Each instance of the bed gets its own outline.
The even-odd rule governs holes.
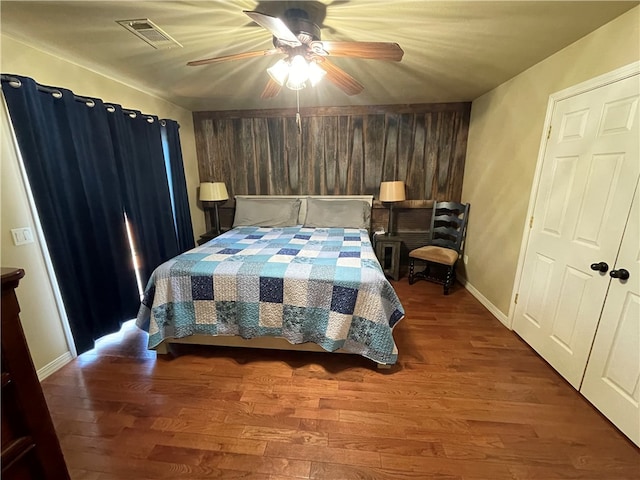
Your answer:
[[[371,196],[283,196],[279,197],[237,196],[233,229],[204,244],[165,262],[154,271],[145,290],[136,324],[149,333],[149,348],[168,354],[168,344],[183,343],[332,352],[358,354],[370,359],[382,366],[396,364],[398,353],[392,330],[404,316],[404,310],[393,288],[385,276],[371,246],[369,235]]]

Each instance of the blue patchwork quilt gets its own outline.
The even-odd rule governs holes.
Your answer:
[[[149,348],[154,348],[166,338],[179,338],[195,334],[216,335],[237,335],[247,338],[266,336],[282,337],[294,344],[313,342],[330,352],[339,349],[362,355],[379,363],[392,364],[397,361],[397,351],[391,330],[404,316],[403,307],[377,261],[366,230],[343,228],[304,228],[298,227],[276,228],[238,227],[159,266],[149,279],[137,320],[137,326],[149,332]]]

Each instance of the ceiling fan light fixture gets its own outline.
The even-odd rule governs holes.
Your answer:
[[[306,86],[306,82],[300,82],[289,78],[286,83],[287,88],[291,90],[301,90],[305,88]]]
[[[308,75],[310,82],[312,86],[316,86],[322,79],[326,75],[326,71],[319,66],[316,62],[311,62],[308,67]]]
[[[283,58],[271,67],[267,69],[267,72],[274,81],[280,85],[284,85],[287,78],[289,74],[289,65]]]
[[[286,84],[289,89],[295,90],[299,90],[305,87],[306,83],[309,78],[309,66],[306,60],[300,55],[295,55],[291,61],[288,78]]]

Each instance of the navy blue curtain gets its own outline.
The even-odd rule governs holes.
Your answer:
[[[179,132],[179,124],[173,120],[163,119],[166,135],[169,159],[170,163],[171,179],[174,199],[174,206],[175,222],[179,252],[183,252],[195,247],[192,224],[189,207],[187,190]]]
[[[70,90],[39,85],[28,77],[2,75],[2,87],[36,204],[78,353],[91,349],[95,339],[120,329],[121,323],[136,316],[140,301],[124,218],[126,213],[131,228],[140,266],[139,272],[144,284],[155,267],[179,253],[163,150],[160,120],[156,117],[122,109],[120,105],[105,105],[100,99],[76,97]]]
[[[159,118],[135,112],[125,113],[120,105],[113,105],[109,107],[108,124],[113,143],[125,210],[129,220],[139,261],[139,272],[144,287],[155,267],[178,254],[178,244],[174,227],[169,187],[164,161]]]
[[[93,107],[74,99],[73,92],[58,87],[61,98],[56,98],[49,92],[39,91],[37,84],[30,78],[16,77],[23,84],[17,88],[3,80],[2,86],[47,243],[78,353],[91,349],[96,338],[118,330],[122,322],[134,317],[140,304],[124,221],[124,208],[106,109],[100,100],[92,99]]]

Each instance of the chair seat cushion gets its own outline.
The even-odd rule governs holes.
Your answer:
[[[410,257],[442,264],[447,265],[454,265],[458,258],[458,252],[443,247],[433,246],[425,246],[412,250],[409,254]]]

